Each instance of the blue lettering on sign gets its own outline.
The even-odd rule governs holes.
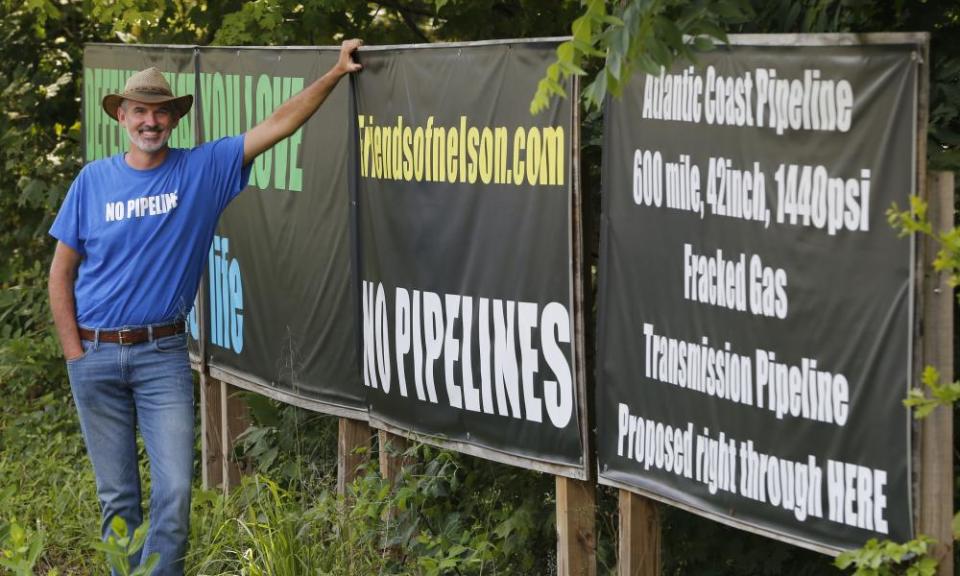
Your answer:
[[[190,337],[194,340],[198,340],[200,331],[197,309],[197,303],[195,299],[194,305],[191,308],[187,318]]]
[[[208,258],[208,270],[210,301],[210,339],[212,344],[219,347],[232,349],[237,354],[241,353],[243,346],[243,289],[239,263],[236,258],[229,258],[229,238],[214,235]]]

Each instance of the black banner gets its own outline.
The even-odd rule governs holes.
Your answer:
[[[365,51],[360,56],[365,70],[355,77],[360,258],[363,377],[373,423],[451,440],[491,459],[507,455],[583,470],[578,385],[574,363],[571,234],[571,159],[574,155],[573,94],[536,118],[530,115],[529,104],[537,83],[555,57],[556,42],[401,48]]]
[[[352,417],[365,417],[362,387],[359,380],[355,328],[356,289],[351,282],[348,167],[350,126],[348,84],[345,80],[331,93],[321,108],[301,129],[254,160],[248,187],[225,210],[210,250],[208,271],[205,276],[207,357],[210,367],[224,369],[253,382],[333,407],[350,408]],[[202,133],[205,141],[245,132],[270,115],[275,108],[328,71],[337,60],[339,49],[237,49],[201,48],[199,77]]]
[[[602,482],[633,489],[730,521],[828,549],[856,547],[872,536],[903,541],[912,537],[909,417],[904,405],[911,373],[912,245],[888,226],[884,212],[895,201],[903,208],[915,186],[919,44],[780,47],[741,45],[698,55],[698,64],[679,66],[658,76],[639,75],[621,99],[609,101],[606,112],[597,403],[599,473]]]

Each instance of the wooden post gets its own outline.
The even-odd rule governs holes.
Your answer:
[[[384,430],[378,430],[379,462],[381,477],[394,489],[404,467],[412,464],[412,459],[403,455],[410,446],[410,442],[405,438],[388,432]],[[397,530],[395,520],[398,510],[392,506],[384,507],[381,517],[384,523],[384,529],[391,534]],[[386,547],[383,553],[395,558],[401,558],[403,549],[400,545]]]
[[[201,373],[201,455],[202,461],[201,472],[203,488],[209,489],[220,486],[226,495],[230,488],[239,484],[243,469],[234,456],[235,439],[250,425],[249,410],[239,393],[239,389]]]
[[[619,576],[659,576],[661,567],[660,556],[661,535],[658,510],[653,500],[621,489],[619,493],[618,575]]]
[[[396,482],[404,466],[411,464],[411,459],[404,456],[404,452],[411,446],[410,442],[405,438],[388,432],[383,430],[378,430],[379,452],[379,463],[381,476],[392,484]]]
[[[954,512],[953,487],[953,409],[940,407],[921,421],[920,441],[921,459],[920,484],[920,508],[918,532],[930,536],[938,541],[932,552],[939,562],[938,576],[950,576],[954,575],[953,538],[951,524]],[[923,276],[924,280],[923,308],[922,365],[936,367],[940,373],[942,383],[952,382],[954,377],[953,354],[954,323],[953,310],[954,300],[953,289],[947,284],[947,274],[935,272],[931,266],[939,246],[932,239],[925,239]],[[954,227],[954,174],[947,172],[929,173],[927,189],[928,195],[928,217],[936,234]]]
[[[222,453],[221,460],[222,466],[223,492],[228,495],[230,488],[239,484],[242,474],[242,466],[235,456],[236,438],[250,426],[249,408],[240,394],[241,390],[221,381],[220,386],[221,418],[221,439]]]
[[[556,476],[556,507],[558,543],[557,559],[559,576],[596,576],[595,493],[595,485],[591,482]]]
[[[341,417],[339,421],[337,462],[338,466],[337,477],[337,494],[346,495],[348,486],[352,484],[359,466],[368,455],[356,452],[358,448],[369,448],[372,433],[368,423]]]
[[[201,371],[200,376],[201,432],[201,474],[203,489],[210,489],[223,485],[223,457],[221,425],[222,421],[220,396],[221,390],[220,382],[211,378]]]

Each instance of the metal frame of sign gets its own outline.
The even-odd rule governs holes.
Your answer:
[[[911,193],[926,197],[926,130],[928,118],[929,84],[929,33],[870,33],[864,34],[828,33],[823,34],[733,34],[728,36],[728,44],[734,46],[847,46],[870,45],[915,45],[918,51],[916,55],[921,61],[916,89],[916,108],[914,112],[914,153],[913,157],[914,181]],[[796,537],[682,503],[665,496],[624,483],[601,477],[597,470],[598,483],[638,494],[732,527],[811,550],[834,556],[846,550]],[[917,255],[918,246],[915,237],[911,235],[911,258],[910,267],[913,277],[911,282],[908,309],[908,324],[912,327],[908,342],[909,370],[907,377],[908,388],[912,386],[915,374],[919,374],[921,369],[921,356],[918,351],[921,318],[917,311],[922,304],[919,300],[922,294],[919,285],[923,278],[923,261]],[[916,527],[919,508],[912,503],[920,501],[916,476],[919,465],[917,443],[919,434],[910,434],[910,428],[915,427],[916,422],[909,422],[907,431],[911,446],[911,457],[907,463],[913,483],[911,507]]]

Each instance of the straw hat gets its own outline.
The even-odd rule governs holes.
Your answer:
[[[179,118],[187,114],[193,104],[193,95],[187,95],[178,97],[174,96],[168,83],[160,71],[154,67],[150,67],[131,76],[126,82],[123,92],[118,94],[107,94],[102,101],[102,106],[105,112],[113,119],[117,120],[117,110],[122,100],[127,99],[143,103],[154,104],[169,102]]]

